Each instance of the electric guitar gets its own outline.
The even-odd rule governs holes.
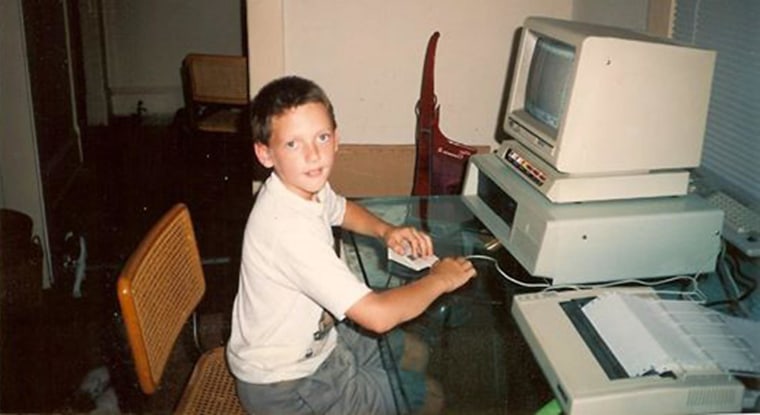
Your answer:
[[[416,105],[417,122],[415,139],[416,143],[416,153],[414,179],[412,191],[412,195],[418,196],[431,195],[460,194],[464,174],[468,158],[476,152],[475,148],[459,143],[448,138],[441,132],[439,125],[439,107],[434,89],[434,62],[439,32],[434,32],[428,42],[424,64],[420,97]]]

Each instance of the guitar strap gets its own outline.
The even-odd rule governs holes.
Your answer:
[[[451,194],[460,194],[464,173],[469,156],[476,153],[476,149],[447,138],[441,131],[439,127],[439,113],[440,109],[434,89],[434,62],[439,32],[434,32],[430,37],[427,47],[423,70],[423,76],[420,97],[416,106],[417,123],[416,128],[416,152],[414,180],[412,194],[417,196]]]

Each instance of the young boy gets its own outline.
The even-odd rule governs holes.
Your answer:
[[[433,266],[428,275],[407,285],[382,292],[374,292],[356,277],[335,253],[331,226],[340,226],[351,231],[380,238],[392,249],[402,254],[406,248],[421,257],[434,253],[429,235],[410,227],[397,227],[383,221],[358,204],[336,194],[327,183],[339,142],[332,104],[322,90],[311,81],[297,77],[286,77],[271,82],[259,91],[251,106],[251,123],[255,154],[262,165],[274,170],[260,190],[245,229],[239,287],[232,311],[232,329],[227,351],[230,368],[237,379],[238,394],[245,409],[256,414],[388,414],[397,412],[387,373],[383,368],[376,339],[367,332],[386,334],[399,359],[404,389],[416,411],[441,410],[442,396],[422,374],[426,354],[409,342],[414,338],[393,328],[419,315],[439,296],[456,289],[476,275],[472,264],[464,258],[444,258]]]

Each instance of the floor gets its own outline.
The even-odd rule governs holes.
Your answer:
[[[115,282],[122,265],[151,225],[173,204],[180,202],[188,204],[193,219],[207,280],[207,293],[201,305],[201,339],[205,347],[223,342],[229,330],[229,311],[237,286],[237,267],[243,227],[252,203],[251,179],[262,172],[254,168],[250,142],[238,137],[194,136],[176,122],[171,125],[146,125],[135,119],[116,120],[111,127],[87,130],[83,138],[84,164],[62,205],[67,206],[66,212],[59,212],[75,234],[84,236],[87,250],[87,270],[80,299],[72,297],[74,273],[61,270],[52,289],[46,291],[23,313],[3,313],[0,412],[88,413],[97,407],[93,399],[78,391],[88,372],[100,373],[107,368],[121,411],[143,413],[169,412],[178,395],[179,388],[189,374],[195,353],[188,329],[173,358],[172,369],[166,375],[165,387],[152,397],[143,396],[137,388],[123,336],[115,294]]]

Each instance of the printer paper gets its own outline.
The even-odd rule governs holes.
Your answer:
[[[726,315],[686,300],[663,300],[613,292],[598,297],[583,308],[585,314],[610,349],[630,376],[638,376],[652,372],[661,373],[668,371],[713,367],[717,367],[727,372],[747,376],[760,377],[760,322]]]

